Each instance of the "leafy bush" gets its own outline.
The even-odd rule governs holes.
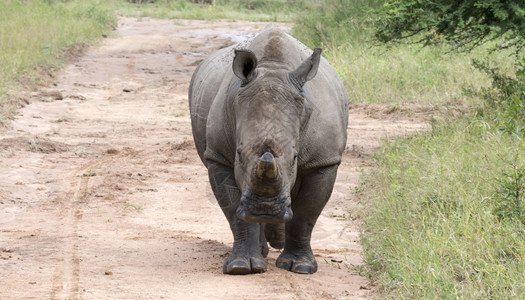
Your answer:
[[[490,87],[482,88],[478,95],[485,100],[487,108],[485,113],[487,117],[495,119],[501,131],[515,136],[519,138],[525,138],[525,56],[517,62],[514,73],[514,76],[505,74],[500,68],[490,66],[490,63],[477,60],[473,60],[474,66],[486,74],[491,78],[492,83]]]
[[[463,1],[447,0],[411,0],[407,1],[395,0],[387,0],[380,13],[381,17],[377,23],[376,37],[380,40],[385,42],[398,40],[416,36],[419,43],[430,44],[445,40],[460,48],[471,49],[489,41],[503,39],[502,43],[496,45],[496,48],[504,48],[515,47],[518,54],[525,46],[525,5],[523,1],[493,0],[467,0]]]

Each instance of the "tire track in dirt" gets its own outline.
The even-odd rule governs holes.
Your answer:
[[[355,107],[350,111],[347,146],[332,195],[313,232],[312,247],[319,263],[319,272],[308,277],[291,273],[274,267],[279,251],[272,249],[268,256],[268,272],[246,276],[226,276],[222,274],[222,262],[231,250],[232,238],[228,224],[211,193],[206,172],[194,149],[187,100],[187,89],[192,72],[201,60],[215,50],[244,39],[262,29],[267,24],[247,22],[217,22],[121,18],[115,37],[107,39],[58,74],[54,85],[26,94],[32,103],[24,108],[0,141],[0,299],[40,298],[63,299],[99,299],[103,298],[136,299],[158,298],[211,299],[252,298],[265,299],[363,299],[371,296],[368,280],[359,275],[359,266],[363,264],[360,253],[358,216],[353,215],[358,204],[352,192],[362,171],[371,167],[370,155],[382,138],[409,133],[426,128],[425,119],[418,116],[408,119],[402,115],[381,113],[381,107],[369,106]],[[50,90],[62,93],[64,101],[49,101],[41,96]]]
[[[79,279],[80,267],[78,243],[78,222],[82,217],[82,213],[77,204],[86,195],[89,178],[81,175],[77,175],[78,179],[74,187],[74,191],[67,193],[64,199],[62,199],[62,205],[60,214],[62,217],[62,222],[68,236],[63,246],[64,259],[61,266],[57,266],[53,279],[51,298],[65,298],[76,299],[79,295]]]
[[[60,212],[59,210],[60,221],[66,237],[62,245],[62,250],[60,251],[63,255],[62,264],[56,267],[54,273],[52,282],[51,299],[78,299],[80,295],[79,291],[80,273],[79,238],[79,222],[82,220],[83,214],[81,202],[85,200],[88,195],[88,189],[90,178],[96,175],[92,170],[97,169],[98,166],[107,164],[112,160],[104,159],[92,161],[72,173],[67,175],[64,181],[69,182],[66,186],[71,186],[68,192],[57,200],[60,204]]]

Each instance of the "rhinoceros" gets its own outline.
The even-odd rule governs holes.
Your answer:
[[[200,63],[192,77],[189,90],[189,98],[193,136],[197,151],[208,172],[213,193],[229,223],[234,239],[232,253],[224,261],[223,274],[261,273],[267,270],[265,258],[269,252],[268,241],[273,248],[284,248],[276,262],[277,267],[297,273],[310,274],[317,271],[317,263],[310,245],[312,229],[331,194],[346,143],[346,131],[348,119],[348,101],[346,91],[336,71],[321,55],[321,49],[312,50],[276,26],[269,26],[253,38],[215,52]]]

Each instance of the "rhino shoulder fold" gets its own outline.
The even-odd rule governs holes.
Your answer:
[[[231,161],[221,154],[209,148],[207,148],[204,153],[204,162],[207,168],[208,166],[208,162],[211,161],[228,167],[233,168],[233,162]]]

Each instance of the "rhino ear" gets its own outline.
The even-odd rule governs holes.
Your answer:
[[[290,75],[294,81],[302,87],[306,82],[314,78],[317,73],[320,61],[320,57],[322,50],[321,48],[316,48],[311,56],[307,59],[294,71]]]
[[[235,75],[243,81],[244,84],[252,80],[255,76],[255,70],[257,66],[257,59],[255,55],[252,51],[243,49],[235,49],[234,52],[235,55],[233,61],[233,71]]]

